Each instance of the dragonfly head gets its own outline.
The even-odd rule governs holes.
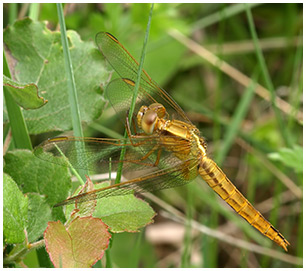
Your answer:
[[[137,115],[137,119],[138,125],[146,134],[152,134],[156,129],[156,125],[159,119],[164,118],[166,114],[166,110],[164,106],[158,103],[154,103],[149,106],[142,106],[139,111]]]

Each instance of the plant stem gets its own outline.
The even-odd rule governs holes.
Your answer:
[[[64,56],[65,68],[67,79],[68,88],[69,102],[71,113],[72,125],[75,137],[83,137],[83,133],[82,129],[80,113],[78,102],[76,87],[75,83],[74,74],[68,43],[66,32],[65,22],[63,13],[62,4],[57,4],[57,8],[60,26],[62,43]],[[86,180],[85,175],[89,175],[86,169],[82,169],[77,170],[82,178],[84,184]],[[82,150],[85,145],[80,142],[76,142],[76,149]],[[80,155],[78,152],[78,159],[83,160],[81,161],[86,161],[86,159],[80,157]]]

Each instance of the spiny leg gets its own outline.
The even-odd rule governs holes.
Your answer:
[[[125,126],[126,128],[127,134],[129,138],[132,145],[133,146],[135,147],[140,146],[148,142],[145,142],[147,141],[137,143],[133,142],[132,138],[145,138],[149,140],[150,138],[151,137],[144,133],[137,133],[136,128],[135,118],[133,116],[132,121],[135,134],[133,135],[131,132],[131,128],[129,123],[128,118],[129,111],[127,111],[126,118]],[[156,159],[154,163],[149,163],[144,165],[146,165],[154,167],[157,166],[160,160],[162,150],[160,146],[158,144],[154,144],[153,148],[146,153],[142,158],[135,160],[131,160],[131,162],[138,163],[146,159],[153,153],[157,150],[158,150]],[[155,135],[154,138],[155,140]]]
[[[134,130],[134,134],[132,134],[131,129],[128,118],[128,112],[130,111],[127,111],[126,119],[125,124],[126,131],[130,141],[133,146],[139,146],[143,144],[142,142],[134,143],[132,139],[133,138],[149,138],[149,136],[147,134],[143,133],[137,133],[136,128],[135,119],[133,116],[132,121]]]

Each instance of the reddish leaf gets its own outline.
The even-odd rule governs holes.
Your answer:
[[[46,230],[44,236],[47,251],[55,267],[75,268],[86,267],[90,267],[98,261],[103,255],[108,246],[111,236],[107,229],[107,226],[99,219],[91,217],[85,217],[81,218],[77,217],[67,228],[59,221],[55,222],[49,222]]]

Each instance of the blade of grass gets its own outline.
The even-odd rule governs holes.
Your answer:
[[[33,20],[35,21],[38,20],[39,14],[39,3],[31,3],[29,11],[29,17]]]
[[[150,12],[149,14],[147,26],[145,35],[144,40],[141,56],[138,69],[137,74],[132,100],[129,112],[128,119],[128,120],[131,125],[131,119],[132,121],[133,114],[135,107],[136,100],[140,83],[141,75],[143,69],[143,65],[145,56],[146,48],[149,35],[150,28],[152,15],[153,14],[154,2],[151,6]],[[116,184],[120,182],[122,171],[123,164],[121,162],[118,166],[117,174],[115,182]],[[120,156],[120,161],[123,161],[126,150],[126,148],[122,148],[122,150]],[[127,133],[125,130],[124,137],[127,142]]]
[[[134,268],[138,268],[139,267],[141,252],[141,244],[143,243],[144,239],[144,229],[141,229],[139,233],[137,234],[134,246],[133,247],[133,252],[130,259],[130,266]]]
[[[17,8],[17,3],[11,3],[9,6],[9,24],[12,25],[16,19],[17,17],[17,12],[18,6]]]
[[[74,136],[79,137],[83,137],[83,133],[82,129],[80,113],[78,102],[76,87],[75,83],[74,74],[68,43],[66,32],[65,22],[63,13],[62,4],[57,4],[57,9],[60,27],[64,58],[65,66],[65,70],[67,78],[68,90],[68,96],[71,113],[72,125],[74,133]],[[87,171],[88,170],[80,169],[78,171],[82,177],[83,185],[86,181],[85,175],[89,175]],[[84,144],[78,142],[76,145],[76,150],[84,148]],[[79,160],[81,160],[82,158],[77,154]],[[85,161],[87,159],[83,159]]]
[[[205,28],[213,24],[221,21],[238,14],[244,11],[245,9],[244,4],[238,4],[234,4],[222,9],[222,10],[209,15],[199,20],[192,24],[191,28],[194,32],[195,31],[201,28]],[[249,5],[252,8],[257,6],[261,4],[262,3],[253,3]]]
[[[122,134],[117,133],[117,132],[106,127],[96,122],[92,123],[89,126],[94,129],[102,133],[111,138],[120,139],[124,138],[123,137]]]
[[[245,6],[248,22],[251,35],[254,43],[255,49],[256,54],[259,62],[260,67],[264,77],[265,82],[270,93],[270,98],[272,106],[273,109],[275,114],[282,137],[286,146],[291,147],[293,146],[293,142],[290,134],[288,133],[287,126],[282,117],[280,113],[279,109],[276,105],[276,96],[274,87],[270,76],[268,70],[262,51],[259,45],[257,33],[256,32],[254,23],[250,7],[248,4],[244,4]]]
[[[81,184],[82,182],[82,178],[78,173],[77,171],[69,161],[69,160],[57,145],[54,143],[55,146],[58,151],[65,160],[68,166],[79,181]]]
[[[144,40],[141,57],[137,74],[133,96],[129,112],[128,119],[128,120],[131,125],[131,122],[134,110],[139,87],[140,83],[141,75],[143,67],[147,42],[148,40],[151,21],[154,5],[152,3],[148,19],[147,27]],[[120,183],[122,173],[123,163],[119,163],[117,171],[116,179],[115,180],[115,184]],[[111,243],[109,248],[106,252],[107,260],[107,266],[105,267],[110,267],[112,266],[112,262],[110,257],[110,253]],[[125,155],[126,149],[124,146],[121,151],[119,161],[123,161]],[[125,142],[123,143],[126,143],[127,139],[127,131],[125,131],[124,136]],[[135,256],[135,260],[138,260],[139,257]],[[140,236],[139,238],[139,243],[142,238]],[[113,233],[112,236],[111,242],[114,237]]]
[[[3,87],[3,89],[4,97],[11,128],[14,143],[16,148],[21,149],[27,149],[32,150],[32,146],[30,138],[27,129],[26,125],[21,109],[16,103],[9,92],[6,88],[7,87]],[[6,57],[4,51],[3,53],[3,72],[7,77],[11,78],[11,76],[7,62]]]
[[[216,251],[217,251],[218,244],[213,238],[208,235],[203,234],[201,237],[201,245],[202,259],[203,264],[202,267],[205,268],[216,268],[217,266],[217,255],[218,254],[214,253]],[[202,216],[200,219],[200,224],[212,228],[212,227],[209,226],[211,219],[214,219],[214,217]],[[214,252],[212,253],[210,252],[212,251]]]
[[[251,102],[254,96],[255,84],[252,82],[256,82],[255,81],[254,77],[250,85],[243,94],[243,95],[235,111],[232,119],[230,123],[227,127],[226,133],[225,134],[223,143],[222,148],[220,148],[215,158],[215,160],[218,164],[222,164],[236,137],[239,131],[239,129],[243,119],[244,119]]]
[[[185,229],[184,240],[183,244],[184,246],[181,259],[181,266],[182,268],[191,267],[191,263],[192,243],[192,231],[191,222],[193,215],[193,208],[194,204],[193,199],[194,198],[192,188],[191,186],[187,186],[186,189],[187,195],[186,218]]]
[[[213,54],[202,46],[194,41],[190,39],[177,30],[171,29],[168,32],[168,34],[178,41],[183,44],[192,51],[197,54],[202,58],[214,66],[218,68],[223,72],[245,87],[249,87],[251,79],[237,69],[230,65],[226,62],[217,56]],[[276,106],[286,114],[292,114],[292,106],[285,101],[278,97],[276,97]],[[268,90],[261,85],[257,83],[255,90],[257,95],[270,102],[271,98]],[[298,111],[294,116],[299,123],[303,123],[303,115],[301,111]]]
[[[292,110],[293,112],[294,113],[289,116],[288,123],[288,130],[292,129],[294,121],[294,119],[293,115],[294,115],[298,112],[298,108],[300,105],[301,98],[303,93],[302,88],[302,84],[299,85],[298,81],[299,82],[303,82],[301,81],[303,80],[299,80],[299,77],[302,79],[302,72],[300,72],[300,76],[298,76],[297,75],[299,70],[303,71],[302,70],[303,51],[303,47],[301,47],[303,46],[297,47],[296,53],[295,55],[291,79],[292,80],[290,86],[290,87],[292,91],[289,92],[289,101],[293,106]],[[299,36],[302,37],[301,33]]]
[[[221,101],[224,80],[223,73],[216,66],[214,69],[216,74],[217,82],[214,92],[214,104],[213,109],[214,107],[213,113],[214,119],[216,118],[220,118],[222,111],[222,99]],[[221,58],[223,55],[223,49],[222,44],[224,43],[225,27],[225,21],[221,20],[219,27],[217,45],[217,53]],[[219,147],[220,149],[221,129],[221,124],[217,121],[213,120],[213,121],[215,125],[213,125],[213,140],[214,148],[218,153]],[[222,11],[224,11],[224,9],[222,9],[220,15],[221,16],[225,16],[225,15]]]

